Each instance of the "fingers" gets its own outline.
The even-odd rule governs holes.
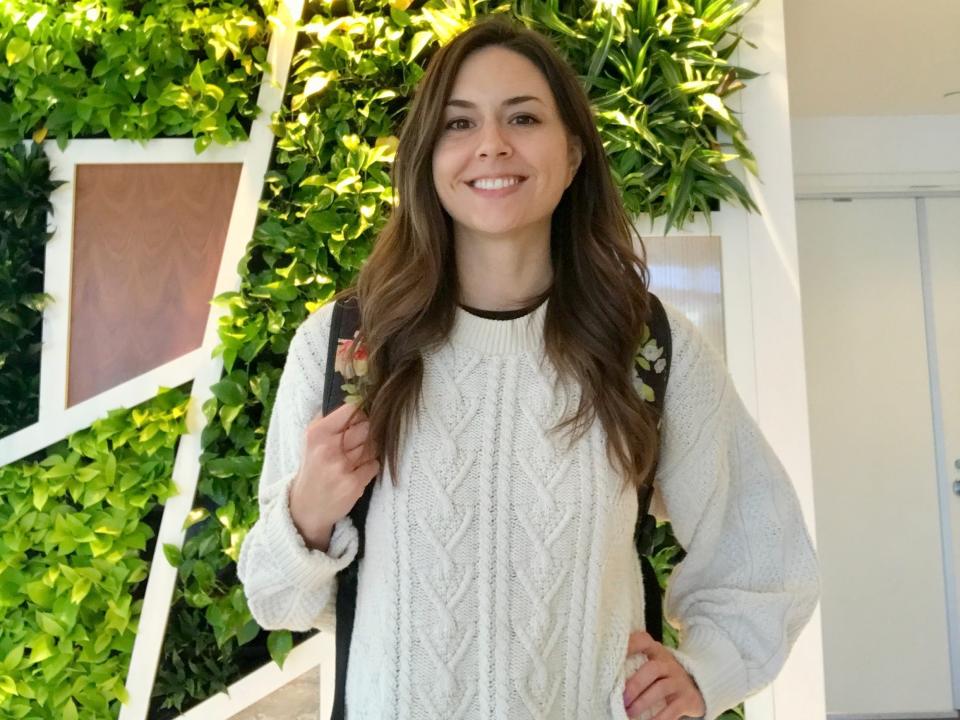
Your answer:
[[[688,709],[680,700],[676,700],[668,705],[661,711],[654,716],[651,720],[675,720],[689,717],[688,713]]]
[[[342,432],[355,423],[366,420],[366,415],[353,404],[345,403],[325,416],[318,416],[313,420],[328,434],[334,434]]]
[[[378,459],[378,454],[371,443],[366,443],[344,453],[345,463],[348,469],[354,470],[371,460]]]
[[[638,718],[646,711],[657,705],[662,700],[666,706],[668,696],[676,694],[680,688],[678,683],[674,678],[667,677],[657,680],[638,697],[634,702],[627,706],[626,710],[628,718]],[[675,720],[679,715],[664,715],[660,713],[657,717],[663,716],[661,720]]]
[[[626,680],[623,698],[625,706],[628,707],[636,701],[646,689],[654,683],[657,679],[667,676],[667,672],[662,663],[655,661],[648,661]]]
[[[363,420],[348,427],[343,433],[344,437],[343,444],[345,450],[350,451],[364,444],[369,436],[370,424],[368,420]]]
[[[661,643],[655,640],[650,634],[645,631],[638,631],[633,633],[629,636],[626,654],[628,657],[639,653],[643,653],[650,659],[661,658],[666,651]]]
[[[380,461],[374,458],[357,467],[351,474],[351,478],[361,490],[375,477],[380,471]]]

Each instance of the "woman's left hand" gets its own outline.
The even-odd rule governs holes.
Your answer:
[[[627,657],[642,652],[649,660],[625,681],[624,702],[628,717],[639,718],[644,711],[652,707],[662,700],[667,706],[651,720],[679,720],[686,717],[701,718],[706,712],[705,702],[694,680],[679,663],[672,653],[644,630],[630,634],[627,651]]]

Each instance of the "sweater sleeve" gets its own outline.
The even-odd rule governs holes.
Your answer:
[[[661,519],[669,519],[676,538],[686,553],[669,578],[664,604],[665,617],[679,632],[679,648],[670,650],[698,685],[706,705],[705,720],[712,720],[771,683],[784,664],[799,633],[812,616],[821,592],[818,560],[791,480],[736,392],[722,360],[687,317],[672,307],[667,307],[673,341],[673,355],[664,408],[659,469],[651,509]]]
[[[357,552],[358,535],[351,519],[347,516],[335,525],[327,552],[308,548],[292,520],[289,505],[289,489],[302,463],[308,423],[322,411],[324,375],[333,303],[328,303],[309,316],[294,333],[281,375],[267,431],[264,459],[258,490],[259,517],[241,544],[237,571],[253,617],[263,629],[285,629],[305,631],[315,627],[333,630],[337,572],[351,563]]]

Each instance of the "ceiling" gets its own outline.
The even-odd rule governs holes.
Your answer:
[[[945,92],[960,91],[960,0],[784,0],[791,114],[795,117],[885,115],[921,115],[960,114],[960,94],[944,97]]]

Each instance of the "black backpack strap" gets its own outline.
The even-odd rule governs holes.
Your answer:
[[[669,322],[665,309],[657,296],[649,292],[651,314],[637,353],[635,363],[638,376],[643,383],[645,399],[652,404],[658,416],[657,427],[659,432],[662,417],[672,355],[672,339]],[[657,642],[662,642],[662,594],[650,556],[653,551],[654,535],[656,528],[656,519],[649,511],[653,493],[653,484],[657,466],[655,462],[646,480],[644,487],[638,491],[638,514],[634,537],[635,544],[640,559],[644,585],[646,630]]]
[[[336,657],[334,701],[331,720],[343,720],[346,716],[345,697],[346,675],[349,658],[350,644],[355,618],[359,561],[363,557],[365,544],[365,521],[374,484],[371,482],[349,514],[355,525],[358,535],[358,548],[357,555],[351,564],[341,570],[337,576],[336,611]],[[335,369],[336,353],[341,339],[352,339],[361,321],[358,300],[354,297],[338,300],[333,308],[327,358],[323,402],[323,415],[328,414],[343,404],[346,394],[342,386],[346,381]]]

